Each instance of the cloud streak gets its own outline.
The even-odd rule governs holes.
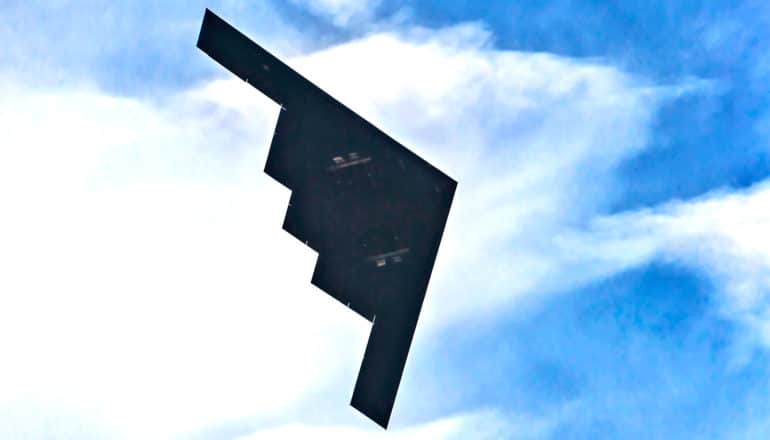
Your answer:
[[[661,206],[595,220],[591,235],[615,246],[636,250],[647,259],[657,258],[688,265],[707,274],[718,286],[720,308],[724,315],[752,327],[763,344],[770,344],[770,258],[767,231],[770,226],[770,184],[766,181],[741,191],[717,190],[694,200],[672,202]]]
[[[315,14],[328,19],[336,26],[340,27],[344,27],[367,21],[373,18],[374,12],[381,0],[291,0],[291,2],[308,10]]]

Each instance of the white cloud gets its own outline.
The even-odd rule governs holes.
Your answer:
[[[7,126],[2,153],[0,201],[3,207],[0,260],[4,275],[0,284],[0,344],[5,354],[0,376],[0,407],[36,399],[76,408],[135,437],[166,437],[179,429],[212,423],[222,418],[278,412],[335,373],[342,362],[353,372],[367,337],[365,322],[335,307],[331,299],[308,286],[316,255],[279,230],[289,195],[259,173],[275,118],[273,106],[242,83],[217,83],[178,98],[171,108],[159,108],[135,100],[107,97],[92,91],[17,92],[5,94],[1,113]],[[227,100],[242,92],[252,94],[250,108],[240,108]]]
[[[599,219],[594,223],[590,234],[594,239],[619,248],[644,249],[638,253],[645,260],[656,258],[683,263],[706,272],[716,284],[721,311],[725,316],[750,326],[765,344],[770,345],[770,182],[765,181],[746,190],[736,191],[718,190],[691,201],[676,201],[661,206]]]
[[[273,439],[277,440],[315,437],[324,438],[365,440],[388,439],[404,440],[431,439],[443,440],[472,438],[481,440],[488,439],[512,438],[523,439],[542,437],[553,425],[541,420],[514,417],[487,411],[482,412],[462,414],[415,426],[385,432],[378,428],[359,428],[347,426],[316,426],[297,424],[289,424],[262,431],[243,437],[239,437],[238,440],[250,440]]]
[[[286,423],[272,433],[285,435],[308,429],[291,423],[298,408],[323,398],[322,413],[334,411],[344,426],[365,423],[347,404],[368,332],[367,323],[309,285],[315,254],[279,230],[289,193],[261,173],[277,110],[267,99],[235,79],[216,81],[172,97],[164,104],[108,96],[84,86],[43,90],[6,83],[0,91],[0,119],[4,124],[0,164],[0,204],[5,215],[0,221],[0,266],[7,275],[0,279],[0,347],[8,360],[0,366],[0,405],[11,412],[24,402],[86,415],[120,437],[163,438],[236,419]],[[436,32],[417,29],[402,36],[381,33],[295,61],[303,73],[460,182],[419,329],[432,329],[504,310],[520,299],[601,276],[639,261],[606,244],[601,253],[581,241],[574,247],[563,246],[607,203],[614,165],[644,147],[648,123],[659,100],[671,91],[648,88],[614,69],[548,55],[493,51],[486,46],[487,34],[476,25],[467,25]],[[404,435],[465,432],[467,419],[442,421],[405,431]],[[403,398],[396,405],[393,427],[401,427],[398,416],[424,404]]]
[[[289,0],[293,3],[307,9],[315,14],[329,19],[337,26],[343,27],[357,22],[366,21],[370,19],[381,0]]]

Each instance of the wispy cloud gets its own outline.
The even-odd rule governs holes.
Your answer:
[[[400,440],[422,439],[426,438],[447,440],[472,438],[483,440],[487,439],[512,438],[523,439],[540,438],[554,427],[546,421],[497,413],[490,411],[482,411],[443,418],[432,422],[386,432],[369,428],[357,428],[348,426],[288,424],[265,430],[239,438],[239,440],[284,439],[292,439],[318,435],[323,438],[348,439],[375,439],[394,438]]]
[[[379,4],[381,0],[289,0],[294,4],[304,7],[313,13],[325,18],[331,20],[334,25],[344,27],[372,19]]]
[[[188,88],[210,77],[215,68],[195,47],[204,8],[211,8],[229,19],[237,18],[239,27],[251,32],[255,30],[251,25],[257,23],[261,42],[272,49],[293,55],[318,44],[313,37],[288,24],[269,2],[258,3],[228,0],[208,1],[169,1],[157,6],[146,2],[74,1],[68,0],[45,2],[37,1],[23,2],[13,0],[0,4],[0,38],[10,43],[0,54],[0,72],[17,76],[28,82],[43,86],[66,86],[75,83],[93,83],[108,94],[126,96],[141,96],[147,99]]]
[[[765,344],[770,344],[770,257],[767,231],[770,227],[770,183],[763,182],[748,189],[731,192],[726,189],[715,191],[695,200],[672,202],[661,206],[599,219],[593,224],[592,235],[594,240],[621,246],[627,250],[637,248],[633,243],[643,243],[647,259],[656,258],[684,263],[709,275],[719,286],[721,311],[727,316],[747,324],[755,330]]]

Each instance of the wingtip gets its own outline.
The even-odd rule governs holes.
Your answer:
[[[381,414],[377,415],[373,413],[372,409],[357,402],[355,396],[351,400],[350,405],[366,417],[381,427],[382,429],[387,430],[389,424],[390,414]]]
[[[204,14],[199,34],[196,44],[199,49],[204,50],[204,35],[207,29],[213,24],[212,20],[221,20],[221,18],[208,8],[205,8]]]
[[[202,50],[203,50],[202,43],[203,36],[206,28],[206,24],[209,18],[212,13],[207,7],[204,12],[204,14],[196,43],[196,47]]]

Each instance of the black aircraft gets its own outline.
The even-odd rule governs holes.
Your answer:
[[[206,9],[197,46],[217,62],[280,105],[281,109],[264,172],[293,191],[282,228],[319,253],[312,279],[313,284],[373,323],[350,404],[382,427],[387,427],[409,349],[457,183],[310,82],[210,11]]]

